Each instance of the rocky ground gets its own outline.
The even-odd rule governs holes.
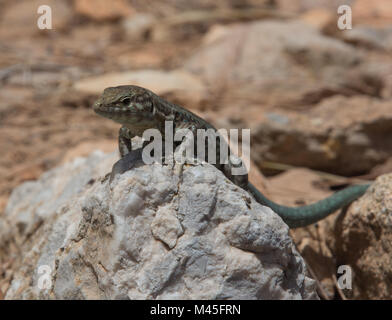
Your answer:
[[[135,0],[93,0],[46,0],[53,13],[53,30],[39,30],[36,26],[40,1],[22,1],[0,0],[0,164],[0,219],[12,190],[23,182],[37,179],[43,172],[98,149],[108,152],[116,149],[118,126],[93,114],[91,104],[106,86],[132,83],[147,87],[159,94],[196,112],[219,127],[232,128],[251,128],[252,141],[251,158],[251,180],[277,202],[288,205],[308,203],[317,200],[350,183],[373,179],[392,170],[392,26],[392,4],[390,0],[316,0],[238,0],[200,1],[170,0],[150,2]],[[392,298],[388,288],[370,285],[391,277],[386,262],[391,255],[390,247],[380,240],[390,238],[390,231],[379,226],[371,233],[366,229],[374,217],[366,215],[361,223],[354,219],[357,207],[352,206],[344,217],[335,215],[316,225],[291,232],[299,251],[310,266],[311,276],[318,281],[318,294],[323,298]],[[336,286],[336,266],[350,263],[362,285],[351,292],[342,292]],[[336,28],[337,6],[344,3],[352,6],[354,25],[352,30],[341,31]],[[12,260],[0,250],[0,298],[8,289],[12,276]],[[383,201],[364,198],[359,205],[376,207]],[[353,256],[348,248],[356,248]]]
[[[19,249],[19,255],[8,249],[7,255],[14,257],[12,281],[5,298],[10,299],[317,299],[315,280],[307,276],[305,264],[289,235],[287,225],[270,209],[259,204],[240,188],[234,185],[212,165],[163,166],[159,164],[146,165],[141,161],[132,169],[110,181],[103,178],[117,157],[114,153],[106,155],[98,151],[85,158],[81,158],[45,173],[38,181],[26,183],[15,189],[0,225],[2,249],[14,246]],[[40,283],[42,266],[52,269],[52,284],[46,289]]]

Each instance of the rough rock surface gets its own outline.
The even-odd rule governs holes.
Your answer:
[[[392,267],[391,263],[392,259],[392,174],[388,174],[378,178],[366,194],[350,206],[347,214],[340,216],[335,228],[335,241],[337,265],[347,265],[351,266],[353,271],[352,290],[345,292],[350,298],[361,299],[391,299],[392,293]]]
[[[314,281],[307,277],[304,261],[298,254],[288,233],[288,228],[275,213],[252,200],[246,192],[231,183],[212,166],[185,166],[182,172],[178,166],[145,165],[141,164],[113,180],[111,184],[101,177],[109,171],[116,156],[95,152],[87,158],[78,158],[73,162],[47,172],[38,181],[26,183],[15,189],[8,204],[5,217],[0,221],[0,250],[13,258],[13,280],[6,294],[6,299],[22,298],[27,299],[45,298],[60,299],[232,299],[302,299],[317,298]],[[52,283],[43,281],[39,267],[47,265],[52,271]],[[39,289],[39,285],[49,284],[50,289]]]

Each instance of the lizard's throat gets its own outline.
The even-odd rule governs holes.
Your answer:
[[[96,109],[95,112],[101,116],[107,118],[124,125],[133,125],[131,126],[137,125],[141,122],[142,122],[149,118],[149,115],[142,114],[139,112],[134,112],[130,110],[112,110]]]

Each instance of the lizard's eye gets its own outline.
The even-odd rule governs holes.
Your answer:
[[[129,105],[131,101],[131,99],[129,98],[125,98],[122,100],[120,101],[125,105]]]

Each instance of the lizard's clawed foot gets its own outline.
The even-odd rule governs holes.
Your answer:
[[[140,148],[131,151],[115,163],[112,168],[110,175],[109,183],[111,183],[117,174],[121,174],[133,168],[138,162],[142,161],[142,148]]]

